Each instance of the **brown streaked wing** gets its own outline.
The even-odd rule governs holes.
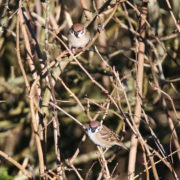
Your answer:
[[[104,125],[103,126],[103,127],[101,131],[101,133],[102,137],[108,141],[112,142],[116,141],[117,143],[119,140],[118,136],[112,131],[107,127]]]

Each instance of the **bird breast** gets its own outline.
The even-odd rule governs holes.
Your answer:
[[[87,43],[88,43],[90,39],[89,40],[89,36],[84,35],[84,36],[78,38],[74,35],[70,35],[69,40],[69,42],[71,46],[72,47],[76,48],[85,47]]]
[[[98,145],[104,148],[110,148],[112,146],[112,142],[107,141],[104,139],[102,137],[99,133],[95,133],[89,132],[88,134],[90,139],[97,145]]]

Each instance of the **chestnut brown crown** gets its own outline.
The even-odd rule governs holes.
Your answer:
[[[84,25],[80,24],[74,24],[73,26],[72,24],[71,30],[72,28],[75,32],[82,31],[85,29]]]
[[[99,121],[91,121],[89,125],[91,128],[95,128],[102,125],[101,124]]]

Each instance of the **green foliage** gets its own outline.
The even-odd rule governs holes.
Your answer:
[[[0,167],[0,180],[13,180],[13,177],[8,174],[7,168],[3,167]]]

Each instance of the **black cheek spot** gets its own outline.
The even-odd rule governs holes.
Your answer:
[[[94,133],[96,129],[97,128],[91,128],[91,132]]]

